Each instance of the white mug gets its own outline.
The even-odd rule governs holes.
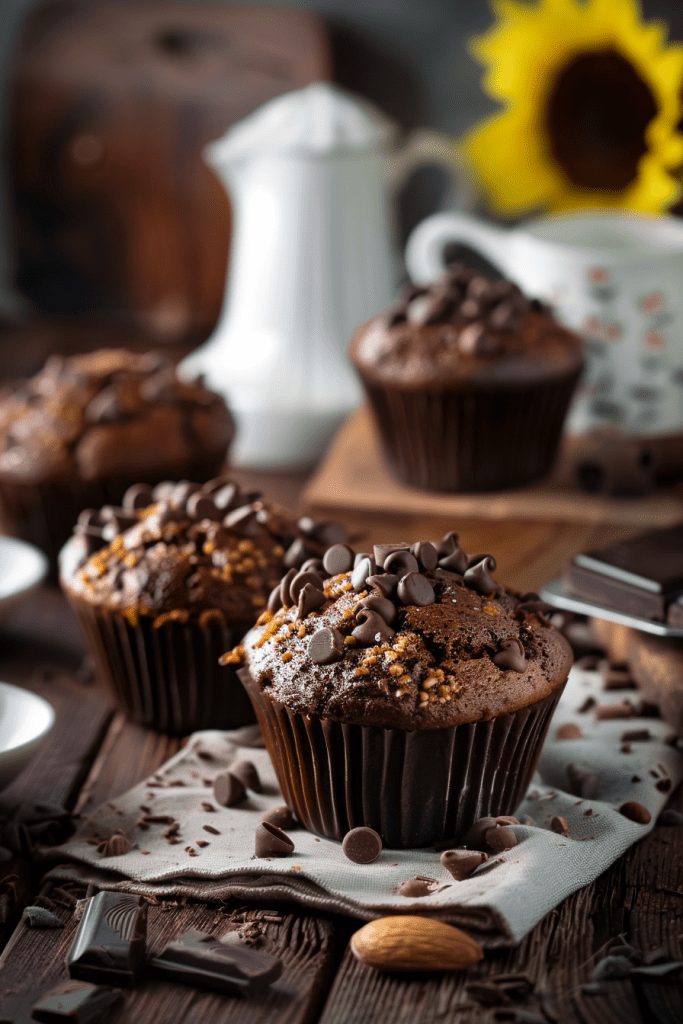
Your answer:
[[[405,260],[412,279],[420,285],[433,281],[444,270],[444,250],[449,243],[460,243],[481,253],[527,294],[547,301],[566,325],[580,332],[586,341],[587,365],[568,420],[568,428],[577,434],[608,426],[629,435],[654,437],[683,431],[683,220],[599,211],[534,220],[510,231],[492,226],[465,214],[438,213],[419,224],[408,241]]]

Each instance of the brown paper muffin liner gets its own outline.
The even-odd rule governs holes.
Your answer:
[[[394,475],[411,486],[437,491],[486,491],[516,487],[544,477],[551,470],[557,451],[567,409],[580,374],[579,369],[568,375],[535,384],[506,390],[432,393],[383,388],[361,375],[377,426],[386,460]]]
[[[233,666],[219,666],[220,655],[237,645],[252,623],[225,624],[220,615],[209,612],[186,623],[168,618],[156,627],[151,617],[141,614],[134,626],[122,611],[97,608],[66,593],[74,611],[87,648],[94,661],[96,674],[107,684],[119,709],[135,722],[163,732],[181,734],[202,729],[230,729],[254,722],[253,709]]]
[[[0,480],[0,519],[3,531],[34,544],[46,553],[50,561],[50,580],[57,582],[57,562],[59,551],[70,537],[74,526],[81,511],[88,508],[98,508],[108,504],[119,506],[127,488],[142,481],[139,474],[134,478],[110,478],[105,480],[60,482],[26,483]],[[168,468],[147,474],[144,481],[152,486],[165,480],[186,479],[203,482],[219,474],[226,464],[222,455],[181,466]]]
[[[262,691],[245,668],[238,672],[249,694],[285,800],[300,822],[310,831],[329,839],[341,840],[350,829],[367,825],[379,833],[386,848],[419,848],[446,841],[460,843],[475,819],[486,815],[511,814],[521,802],[537,763],[549,724],[564,685],[545,698],[518,711],[486,721],[440,729],[410,731],[351,725],[294,713]]]

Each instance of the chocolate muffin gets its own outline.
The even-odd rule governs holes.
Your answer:
[[[234,430],[233,420],[222,399],[200,383],[181,383],[171,362],[161,353],[137,354],[119,348],[66,358],[53,356],[32,379],[13,384],[0,393],[0,512],[5,530],[39,545],[54,562],[81,509],[108,503],[119,505],[125,490],[139,478],[152,483],[184,477],[206,480],[223,469]]]
[[[579,336],[561,326],[540,302],[527,300],[511,281],[493,281],[457,263],[431,288],[407,286],[397,304],[357,329],[348,353],[362,379],[389,467],[398,478],[412,486],[439,491],[483,491],[514,487],[542,478],[551,469],[570,399],[583,367],[583,345]]]
[[[300,820],[311,831],[339,841],[354,827],[368,826],[379,833],[385,845],[396,848],[420,847],[443,841],[460,842],[476,818],[511,813],[522,798],[535,767],[552,714],[568,676],[573,656],[566,640],[545,617],[546,607],[536,594],[518,594],[498,584],[492,576],[496,562],[489,555],[466,556],[452,532],[439,541],[375,546],[373,553],[355,554],[342,543],[327,549],[321,564],[287,575],[271,596],[268,609],[227,661],[245,663],[239,673],[250,696],[285,799]]]
[[[203,728],[232,728],[254,721],[252,708],[233,667],[219,667],[219,654],[239,641],[265,607],[270,590],[288,570],[296,575],[300,566],[323,552],[327,543],[344,536],[343,528],[305,518],[298,520],[252,493],[245,494],[225,476],[202,486],[188,482],[134,485],[125,493],[122,506],[83,511],[71,539],[60,554],[60,583],[74,611],[99,676],[107,682],[120,708],[136,721],[159,730],[181,733]]]

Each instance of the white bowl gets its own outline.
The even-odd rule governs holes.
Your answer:
[[[0,535],[0,618],[6,617],[26,594],[44,579],[48,571],[48,560],[44,553],[34,546],[16,538]]]
[[[53,726],[55,718],[55,711],[48,702],[32,692],[4,683],[0,683],[0,790],[8,785],[28,763]]]

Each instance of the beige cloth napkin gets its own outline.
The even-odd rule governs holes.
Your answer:
[[[520,845],[482,865],[470,879],[458,882],[447,873],[434,849],[399,851],[385,849],[374,864],[360,866],[346,859],[338,842],[320,839],[300,828],[289,833],[296,846],[290,858],[255,859],[253,833],[264,809],[283,802],[265,749],[235,745],[241,734],[206,731],[194,734],[186,747],[164,765],[155,776],[98,809],[57,853],[78,862],[53,868],[52,875],[94,881],[107,888],[159,895],[172,894],[211,899],[292,900],[307,907],[369,919],[391,913],[429,913],[466,928],[488,945],[517,943],[540,919],[569,894],[592,881],[652,827],[668,796],[683,776],[683,755],[663,740],[671,731],[659,718],[597,721],[591,713],[578,711],[590,695],[599,703],[637,699],[634,691],[603,691],[599,673],[574,668],[550,729],[535,779],[516,816],[530,815],[537,824],[513,826]],[[239,757],[255,763],[266,790],[229,809],[218,806],[207,783]],[[567,792],[567,764],[601,776],[596,799],[581,799]],[[91,842],[95,838],[106,838],[121,828],[134,844],[124,856],[102,857]],[[399,893],[400,883],[418,874],[437,880],[440,889],[425,898],[407,898]],[[168,824],[137,825],[145,808],[183,823],[174,846],[163,837]],[[636,824],[617,810],[630,799],[645,805],[653,818],[649,825]],[[625,730],[648,729],[651,739],[631,743],[631,751],[622,751],[621,735]],[[570,721],[579,724],[584,738],[558,741],[557,727]],[[549,828],[554,815],[569,822],[569,835],[558,834]],[[217,809],[205,811],[203,802]]]

